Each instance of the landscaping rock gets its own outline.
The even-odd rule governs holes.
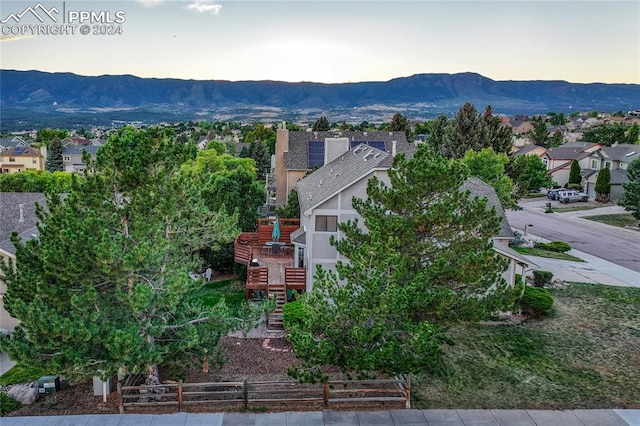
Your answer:
[[[7,393],[8,396],[22,404],[31,404],[35,402],[39,396],[38,391],[37,382],[35,388],[31,382],[30,384],[25,384],[12,386],[10,390]]]

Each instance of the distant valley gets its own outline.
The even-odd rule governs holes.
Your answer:
[[[640,84],[582,84],[559,81],[496,81],[474,73],[446,74],[421,74],[393,79],[385,82],[368,82],[335,84],[252,81],[192,80],[140,78],[129,75],[82,76],[69,73],[49,73],[37,71],[1,70],[0,75],[0,132],[14,131],[45,127],[111,126],[115,122],[142,122],[147,124],[198,119],[226,121],[272,121],[289,120],[310,121],[326,114],[331,122],[387,121],[397,111],[412,119],[426,120],[442,114],[453,115],[467,100],[481,110],[489,104],[497,114],[533,114],[551,111],[564,112],[593,110],[608,112],[640,109]]]

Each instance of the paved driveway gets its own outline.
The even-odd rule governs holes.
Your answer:
[[[525,200],[520,203],[524,210],[517,211],[507,211],[507,217],[512,227],[522,231],[529,224],[528,232],[549,240],[559,240],[569,242],[574,249],[593,255],[637,272],[640,272],[640,231],[615,227],[581,218],[588,215],[621,213],[625,211],[619,206],[607,207],[584,211],[546,214],[544,206],[549,200],[545,199]],[[554,206],[559,203],[553,201]]]

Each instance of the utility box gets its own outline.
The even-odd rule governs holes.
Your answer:
[[[60,379],[58,375],[54,375],[50,376],[43,376],[38,379],[38,393],[41,394],[50,393],[54,393],[60,390]]]
[[[107,379],[106,382],[101,380],[101,378],[97,376],[93,376],[93,388],[94,396],[100,396],[105,395],[105,390],[107,395],[111,393],[113,390],[111,379]]]

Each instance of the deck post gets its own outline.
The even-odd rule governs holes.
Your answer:
[[[178,382],[177,395],[178,393],[178,408],[181,413],[183,406],[183,395],[182,380],[181,378]]]

